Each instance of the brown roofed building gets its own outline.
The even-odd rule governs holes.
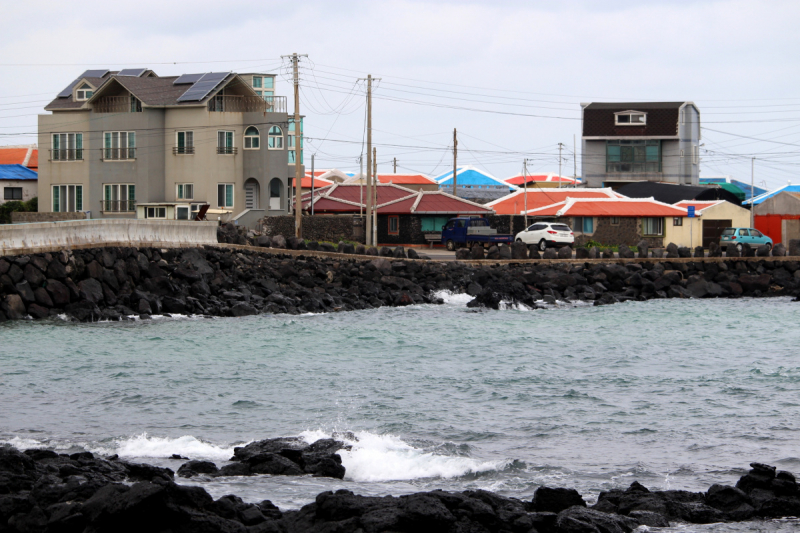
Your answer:
[[[617,187],[626,183],[638,181],[649,181],[691,185],[698,185],[699,178],[700,112],[693,102],[635,102],[631,103],[596,103],[582,104],[582,178],[589,187]]]
[[[40,211],[91,211],[91,218],[167,218],[188,219],[206,203],[217,217],[236,218],[240,225],[248,226],[264,216],[286,214],[289,210],[289,179],[294,176],[294,128],[287,114],[285,97],[274,96],[274,74],[241,74],[226,72],[163,77],[143,68],[118,71],[90,70],[77,77],[44,109],[52,113],[39,116],[39,143],[43,151],[40,173]]]

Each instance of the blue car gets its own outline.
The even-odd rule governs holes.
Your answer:
[[[725,228],[722,233],[720,242],[720,246],[724,251],[729,246],[736,246],[739,252],[741,252],[744,244],[749,244],[752,248],[757,248],[762,245],[766,244],[771,251],[773,244],[773,240],[754,228]]]

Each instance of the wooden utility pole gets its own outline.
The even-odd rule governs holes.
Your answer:
[[[457,197],[457,133],[456,128],[454,128],[453,145],[453,195]]]
[[[523,164],[523,173],[524,187],[523,191],[524,197],[524,207],[525,211],[524,218],[524,227],[526,231],[528,227],[528,223],[527,212],[528,212],[527,201],[528,194],[527,187],[527,157]]]
[[[396,174],[397,172],[396,173],[397,167],[397,163],[396,158],[397,157],[393,158],[393,173]]]
[[[577,188],[577,153],[576,136],[574,133],[573,138],[573,154],[574,170],[573,177],[574,181],[573,182],[573,187]]]
[[[367,172],[366,177],[367,186],[366,219],[366,245],[373,245],[372,232],[373,225],[371,220],[372,214],[372,200],[373,196],[371,176],[372,160],[372,134],[371,130],[372,116],[372,76],[368,74],[367,81],[367,157],[366,168]]]
[[[376,148],[373,146],[373,188],[374,192],[373,207],[373,217],[372,221],[373,225],[372,231],[373,237],[373,246],[377,246],[378,239],[377,238],[377,220],[378,198],[378,189],[377,166],[377,159]]]
[[[294,99],[295,107],[294,116],[295,138],[295,176],[294,180],[295,208],[295,237],[302,237],[302,203],[301,190],[302,174],[301,169],[302,153],[301,126],[299,96],[299,87],[298,64],[300,57],[309,57],[306,55],[300,55],[294,53],[290,56],[281,56],[291,58],[293,69],[294,91]]]
[[[558,142],[559,156],[559,162],[558,183],[558,188],[561,188],[561,184],[562,164],[562,151],[563,143]]]

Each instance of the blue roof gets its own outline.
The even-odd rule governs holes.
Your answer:
[[[20,164],[12,164],[8,165],[0,165],[0,180],[38,180],[38,173]]]
[[[753,204],[757,205],[770,198],[782,192],[789,192],[800,193],[800,185],[788,184],[784,186],[774,190],[755,197],[753,200]],[[749,204],[751,200],[747,200],[742,204]]]
[[[517,188],[494,177],[489,174],[471,166],[459,167],[457,173],[457,183],[459,187],[472,185],[495,186],[502,186],[507,187],[511,190],[517,190]],[[448,186],[452,187],[452,170],[433,179],[441,186]]]
[[[703,184],[730,183],[741,189],[747,199],[751,198],[751,188],[750,184],[738,180],[722,177],[715,177],[711,178],[700,178],[698,183]],[[759,196],[768,192],[767,189],[760,187],[754,186],[753,189],[755,196]]]

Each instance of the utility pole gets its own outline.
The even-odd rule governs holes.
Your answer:
[[[300,57],[308,57],[306,54],[300,55],[294,53],[290,56],[282,56],[282,58],[291,57],[293,67],[294,95],[295,110],[294,115],[295,137],[295,237],[302,237],[302,224],[301,173],[302,150],[300,112],[299,95],[299,87],[298,64]]]
[[[577,188],[577,160],[576,162],[577,157],[576,136],[574,133],[573,138],[573,160],[574,164],[573,183],[573,187]]]
[[[558,184],[558,188],[561,188],[561,184],[562,162],[562,151],[563,143],[558,142],[559,156],[559,166],[558,179],[559,177]]]
[[[360,206],[360,217],[363,217],[363,213],[364,199],[363,200],[364,193],[363,191],[364,189],[363,161],[363,154],[359,157],[360,171],[359,175],[360,177],[359,183],[360,201],[359,208]]]
[[[376,149],[374,146],[372,155],[373,165],[373,171],[372,175],[373,181],[374,192],[372,221],[373,225],[372,231],[373,241],[373,246],[377,246],[377,221],[378,199],[378,189],[377,166],[377,158]]]
[[[453,195],[457,197],[457,133],[456,128],[454,128],[453,141]]]
[[[397,164],[396,158],[397,157],[393,158],[393,173],[396,174]]]
[[[371,173],[372,141],[371,123],[372,115],[372,76],[368,74],[367,81],[367,160],[366,164],[367,174],[367,184],[366,221],[367,228],[366,231],[366,239],[367,245],[372,245],[372,224],[371,220],[372,212],[372,185],[370,177]]]
[[[311,191],[310,212],[312,216],[314,213],[314,191],[315,187],[314,178],[314,160],[315,154],[311,154]]]
[[[751,163],[751,200],[750,204],[751,212],[751,223],[750,228],[754,228],[755,224],[754,223],[754,209],[755,207],[753,199],[754,199],[754,163],[756,158],[752,156]]]
[[[527,199],[528,195],[527,186],[527,158],[525,158],[523,164],[523,177],[525,186],[523,190],[525,211],[524,218],[524,227],[526,231],[528,227],[527,211],[528,213],[527,204]]]

